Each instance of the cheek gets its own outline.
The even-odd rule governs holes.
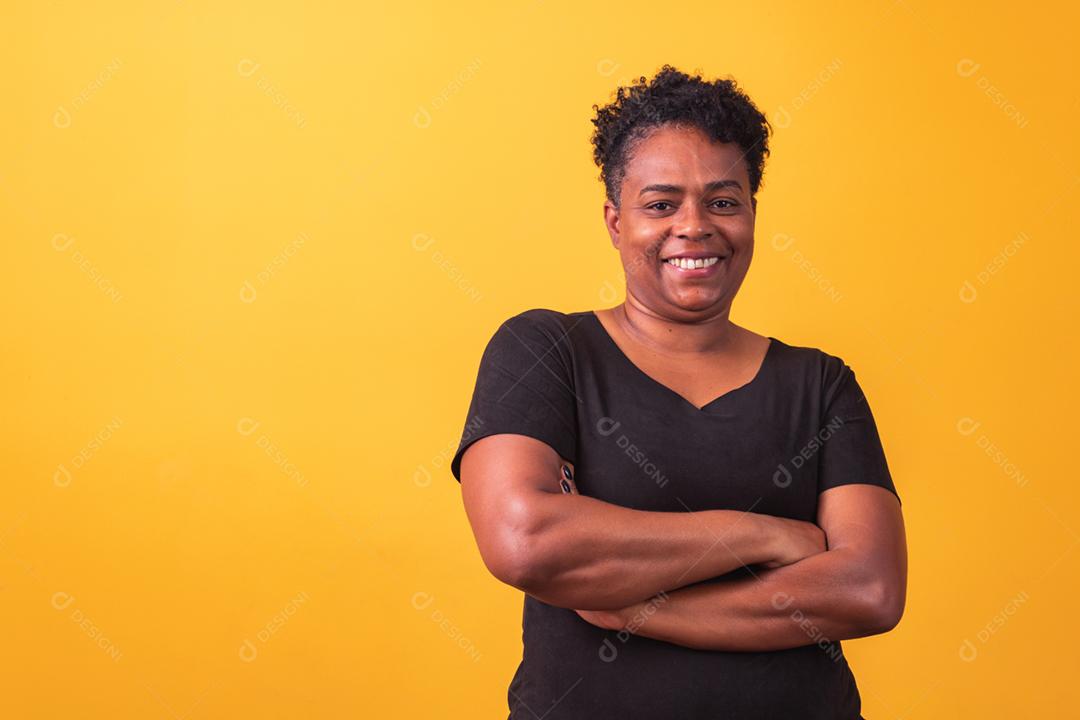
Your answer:
[[[752,238],[755,226],[755,215],[748,213],[743,213],[727,218],[728,222],[724,223],[721,230],[730,238],[732,242],[743,242],[748,238]]]
[[[726,235],[728,242],[737,253],[742,254],[749,254],[753,251],[754,245],[754,228],[752,220],[735,226],[731,227]]]
[[[623,258],[623,266],[626,270],[626,275],[637,277],[645,277],[652,280],[660,274],[660,266],[659,247],[655,245],[644,246],[638,246],[630,256]]]
[[[644,250],[638,250],[635,254],[623,258],[623,263],[625,272],[628,279],[634,279],[651,278],[655,276],[656,263]]]
[[[654,234],[642,237],[624,237],[619,249],[623,265],[627,275],[633,276],[640,275],[644,272],[654,274],[659,265],[659,252],[665,237],[656,238]]]

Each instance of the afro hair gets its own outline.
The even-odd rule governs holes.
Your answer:
[[[736,143],[742,152],[748,169],[751,199],[755,196],[761,184],[771,127],[766,117],[732,79],[704,80],[700,74],[690,76],[665,63],[650,82],[642,75],[630,87],[618,87],[613,102],[603,107],[592,105],[597,115],[592,121],[595,127],[592,139],[595,163],[602,169],[599,178],[604,184],[608,200],[618,209],[627,163],[635,146],[661,126],[696,127],[715,142]]]

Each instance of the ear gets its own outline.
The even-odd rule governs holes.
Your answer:
[[[609,199],[604,204],[603,209],[605,225],[609,233],[613,246],[618,250],[619,244],[619,216],[620,212]]]

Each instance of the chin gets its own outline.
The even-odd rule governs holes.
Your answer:
[[[669,298],[668,302],[674,306],[689,312],[699,312],[707,310],[715,309],[725,304],[725,298],[720,294],[708,296],[704,295],[699,295],[676,297]]]

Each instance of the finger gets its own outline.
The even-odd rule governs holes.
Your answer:
[[[572,470],[568,464],[564,464],[561,466],[561,470],[563,477],[559,479],[561,487],[564,494],[572,494],[575,490],[573,483],[573,474]]]

